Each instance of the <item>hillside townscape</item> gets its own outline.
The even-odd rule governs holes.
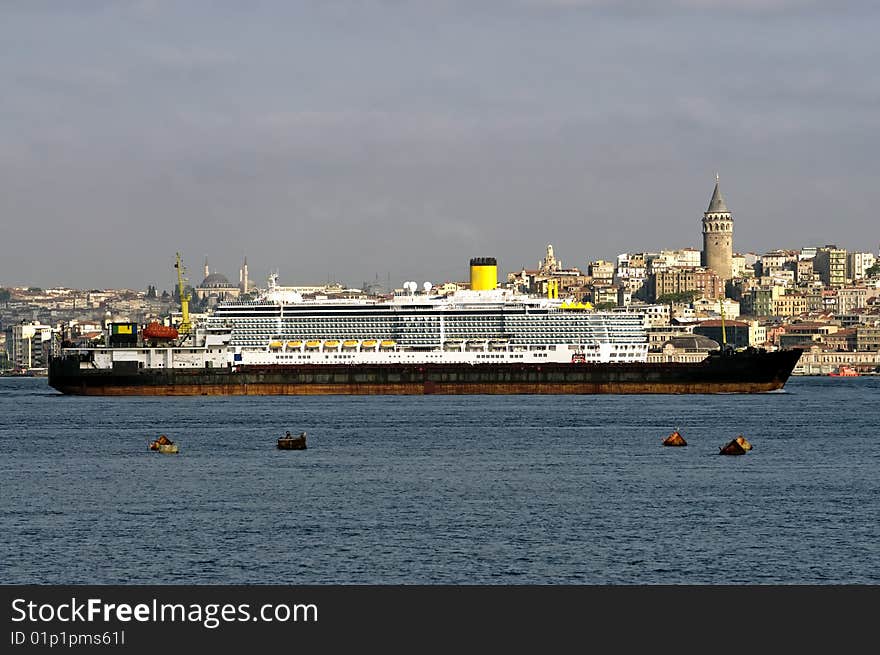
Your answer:
[[[863,375],[880,371],[880,258],[870,251],[848,251],[833,244],[807,245],[758,253],[733,252],[733,219],[717,183],[702,221],[703,251],[691,248],[619,254],[612,259],[590,261],[584,266],[565,266],[550,244],[534,267],[507,272],[499,285],[538,297],[552,292],[598,311],[633,310],[643,313],[648,330],[650,358],[662,361],[696,361],[723,342],[734,347],[804,348],[795,374],[831,374],[843,365]],[[45,374],[50,356],[59,352],[61,344],[91,346],[105,343],[108,325],[119,322],[177,324],[181,321],[181,288],[160,291],[152,285],[145,289],[0,288],[0,369],[6,374]],[[246,258],[235,284],[205,261],[203,278],[196,285],[180,285],[189,302],[190,318],[196,324],[223,301],[259,298],[263,289],[249,280]],[[364,283],[359,289],[336,283],[289,287],[306,298],[369,298],[405,293],[404,289]],[[434,295],[445,295],[468,286],[467,281],[448,281],[425,290]]]

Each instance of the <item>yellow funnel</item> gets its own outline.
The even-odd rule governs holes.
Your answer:
[[[472,290],[494,290],[497,286],[497,262],[495,258],[489,257],[479,257],[470,259],[470,281]]]

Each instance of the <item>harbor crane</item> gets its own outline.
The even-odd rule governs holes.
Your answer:
[[[181,321],[178,327],[178,331],[181,335],[185,335],[189,333],[191,329],[189,317],[189,305],[190,296],[185,290],[183,273],[187,269],[182,265],[180,253],[178,251],[176,258],[175,268],[177,269],[178,285],[181,307]]]

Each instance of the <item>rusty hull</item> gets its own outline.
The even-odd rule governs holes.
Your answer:
[[[114,396],[135,395],[173,396],[216,395],[454,395],[491,394],[679,394],[758,393],[782,389],[800,355],[800,350],[771,352],[755,351],[712,357],[697,364],[667,363],[588,364],[584,363],[501,364],[493,363],[470,365],[441,364],[353,365],[340,364],[316,365],[243,366],[236,369],[166,369],[117,372],[85,369],[54,360],[50,368],[49,385],[65,394]]]
[[[500,395],[525,394],[549,395],[572,394],[702,394],[725,393],[760,393],[782,389],[783,383],[590,383],[509,383],[439,384],[421,383],[399,384],[296,384],[274,383],[229,383],[223,384],[199,384],[181,385],[175,384],[135,385],[62,385],[55,387],[64,394],[109,396],[150,395],[154,396],[285,395],[469,395],[481,394]]]

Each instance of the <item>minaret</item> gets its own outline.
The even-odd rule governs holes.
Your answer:
[[[205,258],[204,271],[204,278],[207,278],[209,275],[209,271],[208,258],[206,254]]]
[[[716,184],[708,207],[702,220],[703,243],[702,260],[702,266],[711,269],[723,280],[731,279],[732,263],[733,219],[720,192],[719,177],[716,173]]]
[[[247,259],[245,256],[244,260],[240,278],[241,286],[241,293],[244,294],[248,293],[248,270]]]

